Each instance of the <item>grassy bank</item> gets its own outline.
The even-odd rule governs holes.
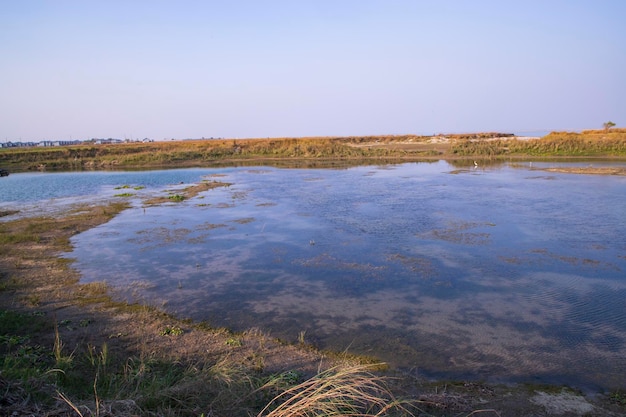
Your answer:
[[[23,148],[5,149],[0,151],[0,165],[14,170],[55,169],[74,169],[148,167],[201,166],[228,161],[287,159],[336,159],[345,158],[354,159],[381,158],[399,155],[395,151],[382,149],[372,150],[349,146],[367,138],[278,138],[273,139],[221,140],[193,140],[169,142],[137,143],[110,145],[87,145],[51,148]]]
[[[540,139],[522,140],[465,140],[456,142],[450,149],[453,154],[459,156],[486,157],[597,157],[626,157],[626,128],[613,131],[586,131],[582,133],[554,132]]]
[[[49,148],[18,148],[0,149],[0,166],[15,171],[45,169],[54,170],[163,167],[206,166],[227,163],[265,162],[269,161],[323,163],[381,161],[413,161],[429,159],[479,158],[570,157],[590,156],[595,157],[626,157],[626,129],[615,129],[608,131],[587,131],[580,133],[552,133],[541,139],[520,140],[502,133],[488,133],[457,135],[423,136],[408,135],[398,136],[388,136],[253,139],[235,140],[196,140],[108,145],[87,144],[76,146]]]

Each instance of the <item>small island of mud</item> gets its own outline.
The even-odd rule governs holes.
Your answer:
[[[577,174],[598,175],[607,175],[626,176],[626,168],[616,167],[597,167],[590,166],[586,167],[562,167],[546,168],[542,170],[550,172],[567,173]]]

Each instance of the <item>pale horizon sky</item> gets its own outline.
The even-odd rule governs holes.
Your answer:
[[[0,141],[27,141],[102,138],[238,138],[450,133],[492,131],[521,134],[534,131],[596,129],[609,119],[622,128],[626,123],[626,0],[530,0],[526,1],[484,0],[270,0],[230,1],[90,0],[0,0]]]

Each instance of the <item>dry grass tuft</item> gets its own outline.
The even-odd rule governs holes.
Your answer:
[[[322,372],[315,376],[283,392],[277,396],[259,413],[259,417],[338,416],[358,416],[362,417],[373,416],[412,416],[409,403],[397,400],[385,385],[383,377],[372,374],[370,366],[356,365],[345,367],[335,367]],[[273,389],[274,380],[265,385],[261,389]]]

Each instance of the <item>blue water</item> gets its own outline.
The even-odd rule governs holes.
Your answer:
[[[125,185],[133,185],[156,189],[172,184],[196,182],[203,171],[195,169],[185,170],[133,171],[89,171],[85,172],[33,173],[17,173],[1,178],[0,187],[0,203],[6,206],[33,203],[53,199],[59,199],[76,197],[97,196],[107,192],[111,192],[117,187]]]
[[[120,173],[118,177],[105,173],[86,194],[111,193],[117,183],[150,184],[150,193],[162,193],[170,183],[219,180],[233,185],[214,189],[182,203],[146,206],[137,195],[134,206],[106,224],[74,237],[72,256],[85,281],[108,281],[126,298],[151,303],[181,316],[241,331],[255,326],[292,342],[304,331],[306,341],[320,347],[371,355],[429,377],[568,384],[583,388],[626,388],[626,209],[626,177],[550,173],[538,169],[553,164],[506,164],[475,168],[456,167],[444,162],[324,170],[259,167]]]

